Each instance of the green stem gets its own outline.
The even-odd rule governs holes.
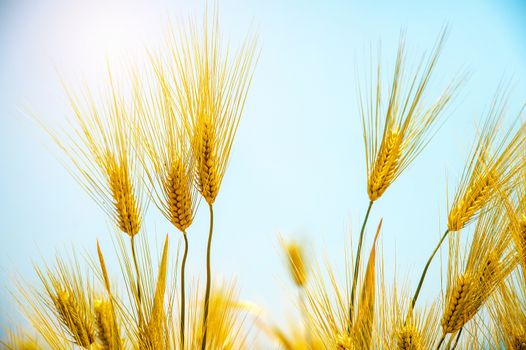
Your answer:
[[[204,350],[206,349],[207,329],[207,321],[208,317],[209,303],[211,284],[211,263],[210,259],[211,253],[211,248],[213,229],[213,208],[212,204],[209,204],[210,218],[210,224],[208,240],[207,248],[206,265],[206,271],[207,275],[206,284],[204,305],[203,320],[202,326],[203,332],[203,339],[201,349]]]
[[[410,310],[409,308],[409,313],[412,313],[412,311],[415,305],[417,300],[424,280],[428,269],[432,260],[446,238],[450,231],[447,229],[441,238],[427,262],[421,276],[415,293],[412,300]]]
[[[350,302],[349,315],[349,329],[352,323],[353,315],[354,302],[356,290],[357,281],[359,269],[361,251],[365,229],[372,206],[374,202],[370,201],[365,217],[363,221],[360,233],[359,240],[355,262],[354,267],[353,281],[352,285]]]
[[[443,334],[436,348],[436,350],[438,350],[441,346],[445,339],[446,335],[447,334]]]
[[[133,261],[136,274],[136,281],[137,279],[136,286],[138,304],[140,305],[141,303],[141,299],[140,276],[139,269],[136,252],[135,247],[135,236],[131,236],[131,248]]]
[[[180,318],[180,331],[181,345],[181,349],[184,350],[185,340],[185,305],[186,301],[185,292],[185,271],[186,263],[188,252],[188,240],[185,231],[182,231],[183,236],[184,240],[184,252],[182,261],[181,272],[181,295]]]
[[[141,287],[139,267],[135,248],[135,235],[131,237],[131,248],[133,261],[136,274],[136,289],[137,313],[139,321],[139,325],[143,324],[142,304],[141,297],[142,299]]]
[[[454,350],[456,347],[459,341],[463,328],[461,328],[458,333],[454,344],[451,350]]]

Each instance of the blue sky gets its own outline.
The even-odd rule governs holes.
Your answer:
[[[513,79],[509,121],[526,101],[526,6],[518,1],[331,1],[231,0],[218,1],[223,32],[234,43],[239,42],[248,28],[255,28],[260,35],[261,55],[228,169],[216,207],[216,230],[213,255],[215,272],[224,277],[236,277],[243,298],[260,304],[275,319],[286,319],[283,309],[292,312],[288,301],[293,292],[278,252],[277,233],[302,238],[316,253],[329,255],[340,270],[343,259],[343,244],[350,231],[355,238],[367,205],[362,130],[356,102],[356,73],[367,67],[370,47],[381,41],[384,61],[392,63],[401,29],[406,30],[409,56],[414,58],[431,47],[444,24],[449,25],[449,35],[431,87],[431,97],[458,72],[469,70],[471,77],[460,93],[449,118],[425,151],[375,205],[370,221],[369,236],[381,216],[384,220],[382,243],[387,275],[392,276],[395,270],[402,279],[411,275],[413,284],[445,225],[446,181],[454,187],[475,133],[474,127],[503,79]],[[106,58],[119,63],[144,54],[144,46],[158,45],[169,20],[200,13],[203,4],[192,1],[133,0],[129,1],[4,0],[0,2],[0,264],[0,284],[5,288],[12,284],[12,276],[19,274],[33,280],[32,261],[50,260],[56,251],[73,246],[93,251],[96,237],[111,252],[110,228],[105,216],[57,161],[51,141],[27,119],[26,111],[33,111],[52,125],[60,125],[69,111],[58,79],[57,70],[70,82],[95,82],[103,71]],[[203,205],[189,234],[191,244],[188,276],[202,276],[208,215]],[[160,240],[167,231],[175,242],[179,237],[151,205],[147,221],[152,241]],[[440,285],[438,260],[432,267],[422,295],[429,301],[437,295]],[[15,311],[5,291],[0,292],[0,324],[8,323]]]

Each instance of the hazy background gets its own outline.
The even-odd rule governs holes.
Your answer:
[[[382,41],[384,58],[392,63],[401,29],[407,30],[408,55],[415,58],[431,46],[445,23],[451,30],[430,91],[432,96],[462,69],[472,72],[448,119],[428,148],[374,206],[369,226],[370,236],[380,217],[384,217],[383,248],[387,277],[396,270],[401,279],[412,275],[412,287],[445,225],[446,181],[454,188],[475,132],[473,126],[481,116],[502,78],[514,80],[509,121],[526,100],[526,7],[522,1],[346,1],[218,0],[223,33],[237,44],[251,26],[259,32],[262,51],[228,170],[216,206],[216,227],[213,250],[213,272],[226,278],[236,277],[243,298],[255,302],[268,311],[269,317],[282,323],[294,312],[288,300],[294,294],[278,251],[277,234],[292,235],[308,242],[312,250],[330,256],[341,271],[345,239],[351,231],[356,236],[367,205],[362,129],[356,103],[356,71],[361,72],[368,64],[370,46]],[[0,0],[0,285],[0,324],[8,325],[18,317],[6,291],[17,274],[33,280],[32,261],[50,260],[57,249],[63,251],[72,246],[94,252],[96,237],[100,240],[118,276],[112,253],[109,224],[105,216],[57,161],[52,143],[24,116],[29,109],[53,125],[60,125],[69,112],[56,71],[73,83],[95,80],[105,70],[105,58],[115,62],[144,55],[144,47],[161,43],[169,18],[176,24],[178,18],[201,14],[204,3],[192,1],[102,0],[82,1],[60,0]],[[202,206],[190,231],[189,276],[204,276],[204,258],[208,216],[207,208]],[[150,205],[147,233],[156,242],[168,231],[173,242],[181,238]],[[421,295],[429,300],[438,294],[440,286],[438,259],[433,265]]]

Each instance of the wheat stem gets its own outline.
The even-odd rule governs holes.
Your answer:
[[[414,307],[418,298],[422,285],[431,262],[444,241],[450,231],[447,229],[441,238],[439,242],[435,248],[433,252],[429,258],[425,266],[421,276],[416,290],[412,300],[410,310],[409,308],[409,313],[412,313]]]
[[[203,338],[201,350],[206,350],[207,326],[208,313],[209,307],[209,303],[211,284],[211,263],[210,259],[211,253],[211,248],[213,229],[213,205],[209,203],[210,219],[210,224],[208,240],[207,248],[206,265],[206,269],[207,275],[206,284],[204,305],[203,322],[202,326],[203,328]]]
[[[185,292],[185,270],[188,251],[188,240],[186,235],[186,231],[183,231],[184,245],[184,252],[182,261],[181,272],[181,293],[180,328],[181,345],[181,349],[184,349],[185,341],[185,305],[186,301]]]
[[[444,341],[446,336],[446,333],[444,333],[441,338],[436,348],[436,350],[438,350],[440,348]]]
[[[136,274],[136,281],[137,301],[138,311],[139,321],[142,321],[141,300],[141,290],[140,275],[135,246],[135,236],[131,236],[131,248],[133,261]]]
[[[353,281],[352,285],[350,302],[349,315],[349,330],[352,323],[353,315],[354,301],[355,297],[358,274],[360,262],[361,249],[363,242],[364,233],[366,225],[372,206],[374,202],[370,201],[361,229],[360,233],[359,240],[355,262],[354,267]]]
[[[455,342],[452,348],[450,349],[453,350],[454,350],[458,344],[463,328],[463,326],[459,331],[456,338]]]

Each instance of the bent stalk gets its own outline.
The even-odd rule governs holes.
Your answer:
[[[443,334],[436,348],[436,350],[440,349],[440,348],[444,341],[445,340],[446,334]]]
[[[411,306],[409,310],[409,313],[411,313],[415,305],[421,289],[422,285],[431,262],[445,239],[449,233],[449,229],[447,229],[441,238],[439,242],[435,248],[433,252],[429,258],[425,266],[421,276],[415,293],[411,302]]]
[[[185,305],[186,301],[185,292],[185,270],[188,251],[188,240],[186,235],[186,231],[183,231],[184,245],[184,252],[182,261],[181,272],[181,295],[180,318],[180,331],[181,345],[181,349],[184,349],[185,341]]]
[[[141,300],[142,296],[141,289],[140,275],[137,257],[135,247],[135,235],[131,237],[131,248],[133,261],[136,275],[136,286],[137,308],[139,320],[141,323],[142,321],[142,304]]]
[[[363,221],[360,233],[359,240],[355,262],[354,267],[353,282],[352,284],[351,295],[349,313],[349,326],[352,324],[353,312],[357,281],[360,262],[361,249],[362,247],[365,228],[366,226],[371,209],[374,202],[370,201],[366,214]]]
[[[207,323],[208,319],[209,303],[211,284],[211,263],[210,259],[211,255],[211,248],[213,229],[213,208],[212,204],[209,204],[210,218],[210,224],[208,240],[207,248],[206,265],[206,269],[207,275],[206,284],[204,305],[203,322],[202,326],[203,330],[203,338],[201,350],[206,350],[207,331]]]

